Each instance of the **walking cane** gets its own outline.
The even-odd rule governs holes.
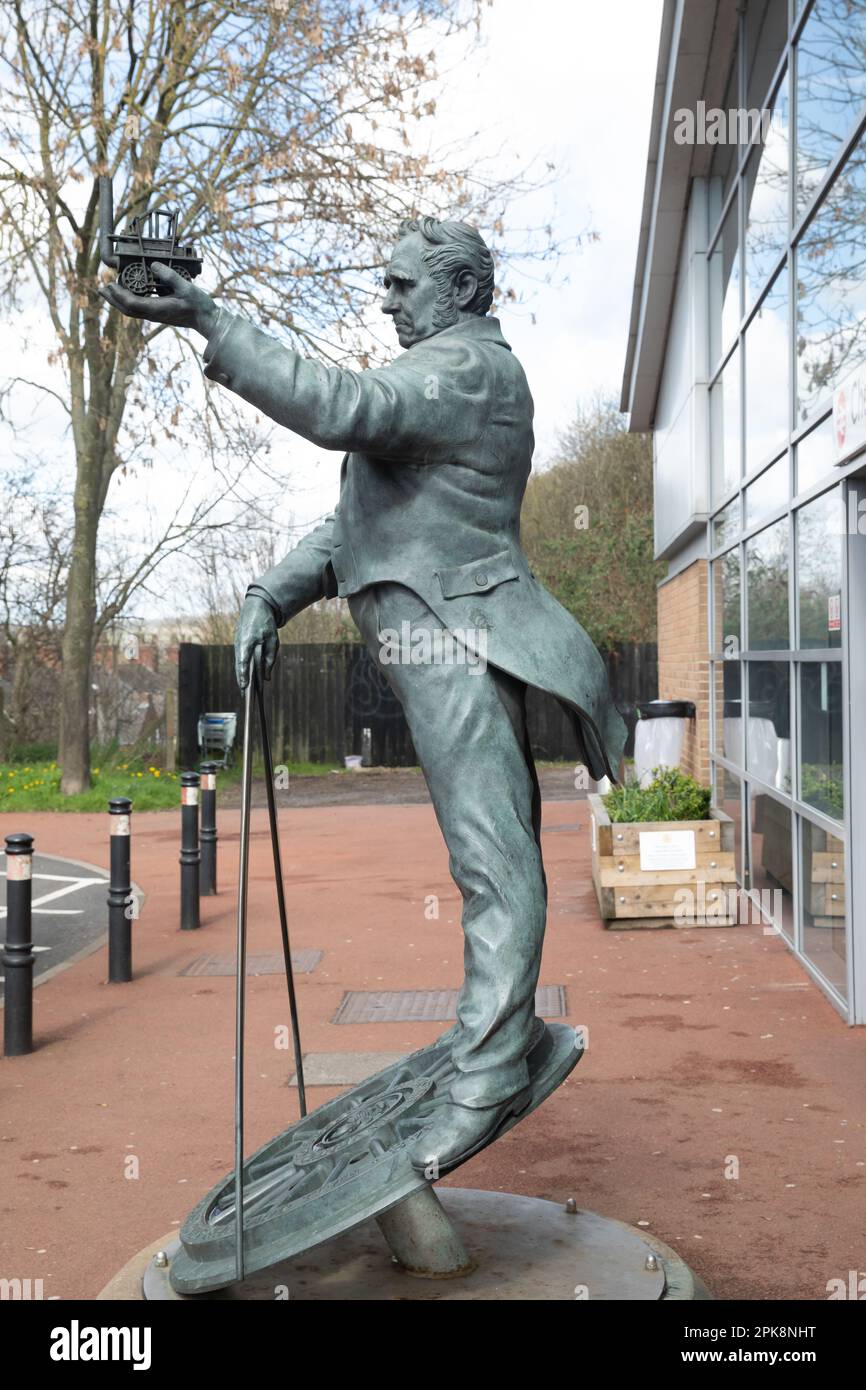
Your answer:
[[[243,1208],[243,1129],[244,1125],[243,1080],[246,950],[246,927],[249,859],[249,829],[252,763],[252,725],[253,691],[257,702],[263,747],[269,816],[282,941],[292,1027],[301,1117],[307,1115],[300,1033],[286,913],[273,781],[273,767],[265,712],[261,666],[261,646],[254,649],[245,696],[243,745],[239,880],[237,922],[236,1028],[235,1051],[235,1174],[236,1280],[242,1282],[244,1277]]]
[[[287,988],[292,1028],[300,1113],[301,1117],[305,1117],[307,1112],[300,1033],[288,931],[275,800],[273,766],[264,702],[263,684],[259,668],[256,688],[265,767],[265,775],[275,876]]]

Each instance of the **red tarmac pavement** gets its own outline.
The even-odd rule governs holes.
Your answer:
[[[825,1299],[828,1281],[866,1270],[866,1029],[849,1029],[777,938],[758,927],[607,933],[600,925],[589,874],[588,808],[584,802],[545,803],[545,852],[552,901],[540,983],[567,986],[570,1023],[589,1028],[589,1050],[568,1082],[530,1118],[447,1180],[458,1186],[499,1189],[576,1204],[645,1228],[678,1250],[719,1299]],[[178,931],[180,810],[134,816],[133,877],[147,895],[135,932],[133,984],[108,986],[105,948],[51,977],[34,992],[36,1052],[0,1064],[0,1277],[43,1278],[45,1296],[92,1298],[131,1256],[182,1220],[200,1195],[232,1167],[233,978],[178,975],[197,955],[234,950],[239,812],[221,811],[218,898],[202,899],[202,930],[193,934]],[[430,805],[290,808],[280,818],[293,950],[316,947],[326,953],[313,974],[297,976],[304,1052],[401,1052],[432,1042],[447,1023],[331,1024],[345,990],[457,988],[463,978],[459,902]],[[275,1029],[289,1021],[283,977],[262,975],[247,982],[247,1152],[298,1117],[291,1054],[274,1048]],[[3,816],[2,834],[26,827],[40,850],[108,867],[107,816],[39,814],[20,825]],[[280,950],[266,811],[252,812],[249,951]],[[439,894],[440,920],[425,920],[424,899]],[[336,1093],[318,1086],[309,1093],[311,1108]]]

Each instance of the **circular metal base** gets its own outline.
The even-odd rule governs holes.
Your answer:
[[[466,1275],[444,1279],[410,1275],[394,1260],[375,1221],[369,1221],[310,1251],[249,1276],[245,1281],[207,1294],[183,1295],[172,1289],[170,1264],[181,1248],[177,1237],[167,1238],[160,1253],[142,1252],[98,1295],[102,1299],[142,1298],[149,1301],[314,1301],[432,1301],[510,1300],[515,1301],[648,1301],[709,1299],[704,1285],[671,1249],[653,1237],[617,1221],[547,1201],[509,1194],[439,1187],[436,1193],[463,1240],[475,1267]]]

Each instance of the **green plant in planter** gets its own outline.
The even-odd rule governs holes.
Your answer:
[[[843,769],[841,764],[820,765],[804,763],[802,767],[801,780],[801,792],[803,800],[837,819],[842,820],[844,815]]]
[[[678,768],[654,767],[652,781],[645,787],[626,785],[617,787],[602,798],[611,822],[618,823],[628,822],[681,821],[703,820],[708,819],[712,790]]]

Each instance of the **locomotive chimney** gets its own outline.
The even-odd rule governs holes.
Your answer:
[[[104,265],[115,268],[119,265],[119,258],[112,248],[111,234],[114,230],[113,188],[111,178],[104,176],[99,176],[99,243],[100,259]]]

